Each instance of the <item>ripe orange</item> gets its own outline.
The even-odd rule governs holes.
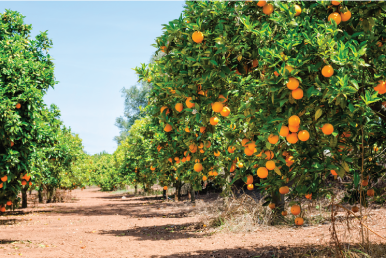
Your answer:
[[[242,168],[244,166],[243,163],[240,162],[236,165],[240,168]]]
[[[274,203],[270,203],[269,206],[270,209],[275,209],[275,204]]]
[[[352,211],[355,213],[359,211],[359,208],[357,206],[353,206],[355,207],[352,207]]]
[[[337,25],[339,25],[342,19],[341,20],[341,15],[337,12],[333,12],[335,13],[331,13],[328,17],[328,21],[334,20]]]
[[[248,190],[253,190],[254,189],[254,185],[252,184],[248,184],[247,187]]]
[[[324,124],[322,128],[322,132],[326,135],[331,135],[333,133],[334,129],[334,128],[331,124],[327,123],[325,124]]]
[[[189,148],[190,152],[195,153],[197,150],[197,145],[193,144],[189,145]]]
[[[267,178],[268,174],[268,170],[264,167],[261,167],[257,169],[257,176],[260,178]]]
[[[206,131],[206,127],[200,127],[200,132],[203,133]]]
[[[328,78],[332,76],[334,74],[334,70],[332,66],[331,65],[327,65],[323,67],[322,70],[322,74],[323,76]]]
[[[382,47],[383,46],[382,42],[378,42],[376,44],[378,47]]]
[[[234,153],[235,149],[235,147],[231,146],[228,147],[228,152],[230,153]]]
[[[3,188],[3,183],[0,183],[0,189]]]
[[[254,151],[247,147],[245,147],[244,152],[247,156],[252,156],[254,152]]]
[[[183,163],[186,162],[186,157],[183,157],[181,160]]]
[[[291,90],[294,90],[298,88],[299,86],[299,82],[296,78],[292,77],[290,77],[287,84],[287,88]]]
[[[291,126],[290,124],[289,128],[289,132],[290,131],[294,133],[299,131],[299,126]]]
[[[236,167],[236,165],[234,164],[232,164],[230,170],[231,173],[235,171]]]
[[[204,175],[202,178],[203,181],[206,181],[207,179],[206,175],[205,177]]]
[[[291,208],[291,213],[296,216],[297,215],[299,215],[301,211],[301,209],[299,205],[293,205]]]
[[[214,156],[218,157],[218,155],[219,157],[221,153],[219,152],[221,151],[216,150],[215,152],[214,150]]]
[[[29,186],[32,186],[32,182],[29,182]]]
[[[178,103],[175,105],[175,109],[179,112],[181,112],[183,109],[183,104],[182,103]]]
[[[5,206],[0,206],[0,212],[5,212],[6,210]]]
[[[224,107],[220,113],[221,115],[225,117],[229,116],[230,113],[230,109],[228,107]]]
[[[223,109],[223,104],[220,102],[216,102],[212,104],[212,110],[217,113],[220,113]]]
[[[374,86],[374,90],[378,92],[380,94],[384,94],[386,91],[386,82],[382,81],[380,81],[378,85],[375,88]]]
[[[264,153],[266,154],[266,158],[264,159],[270,160],[274,158],[274,153],[271,151],[265,151]]]
[[[21,108],[21,104],[19,103],[16,104],[16,109],[20,109]]]
[[[295,16],[299,16],[300,15],[302,10],[300,6],[299,5],[295,5],[295,12],[296,10]]]
[[[335,176],[337,176],[338,175],[335,170],[330,170],[330,173]]]
[[[266,162],[266,168],[269,170],[273,170],[275,167],[275,162],[271,160],[270,160]]]
[[[165,53],[166,47],[164,46],[162,46],[160,47],[161,51]]]
[[[282,216],[287,216],[288,212],[287,214],[287,211],[282,211],[281,215],[282,213]]]
[[[0,179],[2,182],[6,182],[8,178],[6,175],[0,178]]]
[[[262,7],[266,5],[266,1],[264,1],[260,0],[259,2],[258,0],[257,6]]]
[[[28,183],[24,180],[22,180],[21,184],[24,186]]]
[[[298,116],[294,115],[290,117],[288,121],[289,125],[292,126],[299,126],[300,124],[300,118]]]
[[[287,65],[283,68],[285,69],[289,70],[287,71],[291,73],[294,69],[292,66]]]
[[[286,139],[289,143],[293,144],[297,143],[298,139],[297,133],[293,133],[289,134],[286,138]]]
[[[279,137],[280,136],[271,134],[268,138],[269,143],[274,144],[276,144],[278,142],[279,138]]]
[[[368,190],[367,191],[367,195],[371,197],[372,196],[374,196],[374,189],[370,189]]]
[[[331,4],[336,6],[339,5],[340,5],[341,1],[333,1],[335,0],[331,1]]]
[[[224,96],[220,94],[218,98],[218,99],[221,103],[225,103],[228,99],[224,97]]]
[[[273,11],[274,9],[272,4],[267,4],[263,6],[263,13],[267,15],[270,15]]]
[[[217,170],[216,172],[215,170],[213,173],[213,176],[217,176],[218,174]]]
[[[194,169],[197,173],[198,172],[202,171],[203,167],[201,163],[197,163],[194,165]]]
[[[10,143],[11,148],[12,147],[14,146],[14,142],[12,140]]]
[[[283,186],[279,188],[279,190],[280,194],[285,194],[289,193],[289,187],[287,186]]]
[[[167,106],[163,106],[162,108],[161,106],[161,112],[162,114],[165,109],[166,109],[166,114],[169,114],[170,112],[170,111]]]
[[[297,100],[302,99],[304,95],[303,90],[300,88],[298,88],[292,91],[292,97]]]
[[[7,201],[6,205],[9,206],[13,205],[12,204],[12,201]]]
[[[153,172],[156,168],[152,166],[150,168]]]
[[[363,186],[367,186],[368,184],[368,180],[362,180],[361,185]]]
[[[190,131],[189,127],[186,127],[185,130],[185,132],[189,133]]]
[[[305,197],[306,198],[311,200],[312,198],[312,193],[308,193],[310,194],[306,194]]]
[[[249,175],[247,176],[247,180],[246,184],[252,184],[253,182],[253,176],[251,175]]]
[[[274,71],[274,74],[275,76],[279,76],[279,73],[276,71]]]
[[[197,31],[192,34],[192,38],[195,43],[201,43],[203,41],[204,37],[203,33],[199,31]]]
[[[210,120],[210,124],[214,126],[218,124],[219,120],[217,117],[211,117]]]
[[[163,190],[167,190],[168,188],[168,186],[164,186],[163,189]]]
[[[295,223],[298,227],[299,226],[303,225],[304,221],[303,218],[299,218],[301,217],[295,219]]]
[[[170,132],[172,130],[172,126],[169,124],[168,124],[164,127],[164,131],[166,132]]]
[[[310,137],[309,132],[307,130],[303,130],[299,132],[298,135],[298,139],[302,141],[307,141]]]
[[[348,21],[351,17],[351,13],[348,9],[346,12],[340,14],[341,16],[341,20],[344,22]]]
[[[286,137],[289,133],[289,129],[288,127],[283,125],[280,130],[279,135],[280,133],[280,136]]]
[[[193,108],[195,105],[196,104],[191,102],[192,98],[190,97],[188,97],[185,103],[187,104],[185,105],[189,108]]]
[[[209,141],[207,141],[205,147],[206,148],[210,148],[211,146],[211,142]]]
[[[244,138],[241,143],[243,147],[247,147],[246,144],[246,143],[250,141],[249,139],[245,138]]]

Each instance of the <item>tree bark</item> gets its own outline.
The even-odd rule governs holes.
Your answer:
[[[53,200],[54,192],[55,188],[51,187],[47,187],[47,203],[51,203]]]
[[[24,186],[26,187],[22,187],[22,208],[27,208],[28,204],[27,203],[27,193],[28,187]]]
[[[281,212],[284,211],[284,203],[285,205],[284,199],[284,195],[283,195],[278,192],[276,192],[272,194],[272,203],[276,204],[275,205],[275,216],[273,217],[277,218],[277,216],[281,216]],[[275,224],[275,220],[274,221],[273,219],[272,224]]]
[[[38,197],[39,203],[43,203],[43,194],[42,193],[43,189],[40,187],[39,186]]]
[[[135,190],[134,195],[137,195],[138,189],[137,190],[137,185],[135,185]]]
[[[175,201],[181,201],[181,189],[182,185],[180,180],[177,180],[176,184],[175,185],[176,190],[175,195]]]
[[[190,190],[191,192],[191,203],[195,204],[195,191],[193,187],[193,185]]]
[[[162,193],[163,197],[164,198],[166,199],[167,198],[166,191],[167,190],[163,190],[163,195]]]

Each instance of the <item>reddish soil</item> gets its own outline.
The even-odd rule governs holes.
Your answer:
[[[36,207],[23,210],[22,214],[9,215],[0,217],[0,257],[6,257],[14,255],[28,257],[94,257],[246,257],[295,257],[295,253],[302,254],[310,250],[318,251],[319,245],[328,244],[330,240],[329,225],[298,227],[265,227],[248,234],[222,233],[212,234],[210,230],[194,225],[197,221],[197,217],[188,215],[194,208],[187,202],[174,203],[170,202],[162,202],[153,197],[136,197],[132,196],[122,199],[122,194],[116,194],[100,192],[98,188],[91,188],[82,191],[78,190],[71,192],[77,199],[71,203],[40,204]],[[385,209],[379,209],[374,211],[367,224],[382,236],[386,237],[386,216]],[[377,237],[371,235],[372,239],[378,241]]]

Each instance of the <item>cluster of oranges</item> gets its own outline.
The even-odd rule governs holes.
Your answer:
[[[334,20],[337,25],[339,25],[342,21],[344,22],[348,21],[351,17],[351,13],[348,9],[346,12],[335,12],[331,13],[328,17],[328,21]],[[337,6],[339,6],[341,3],[341,1],[331,1],[332,5]]]

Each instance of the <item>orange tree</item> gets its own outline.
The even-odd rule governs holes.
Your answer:
[[[385,172],[380,158],[384,148],[386,114],[385,103],[386,84],[384,45],[385,2],[352,2],[348,1],[298,2],[270,2],[261,1],[257,2],[187,2],[183,16],[164,25],[165,33],[156,40],[156,47],[166,54],[152,65],[136,68],[141,80],[151,78],[153,87],[149,99],[153,114],[159,113],[160,122],[166,133],[175,134],[182,122],[192,130],[205,126],[202,141],[210,140],[214,131],[221,139],[222,154],[219,158],[229,171],[235,171],[234,158],[238,156],[240,164],[235,177],[242,177],[248,184],[248,172],[255,171],[261,179],[257,187],[269,193],[267,204],[272,201],[277,206],[285,193],[292,198],[324,194],[330,190],[326,181],[332,174],[348,180],[346,200],[354,205],[363,194],[363,188],[376,186],[376,182]],[[176,144],[190,142],[198,144],[194,136],[187,133]],[[198,170],[209,173],[212,164],[208,161],[196,166]],[[300,214],[296,206],[293,214]],[[177,112],[160,112],[168,109]],[[193,161],[200,155],[194,154]]]
[[[22,185],[22,178],[31,168],[33,154],[40,145],[39,132],[36,123],[41,119],[40,112],[44,106],[42,98],[49,87],[55,84],[53,72],[54,66],[47,51],[52,44],[46,33],[40,33],[32,40],[29,35],[33,26],[24,24],[22,15],[17,12],[8,10],[0,15],[0,86],[0,94],[1,98],[0,107],[1,114],[0,121],[0,137],[1,141],[0,148],[0,202],[1,210],[5,211],[5,205],[17,201],[16,195],[20,192]]]

